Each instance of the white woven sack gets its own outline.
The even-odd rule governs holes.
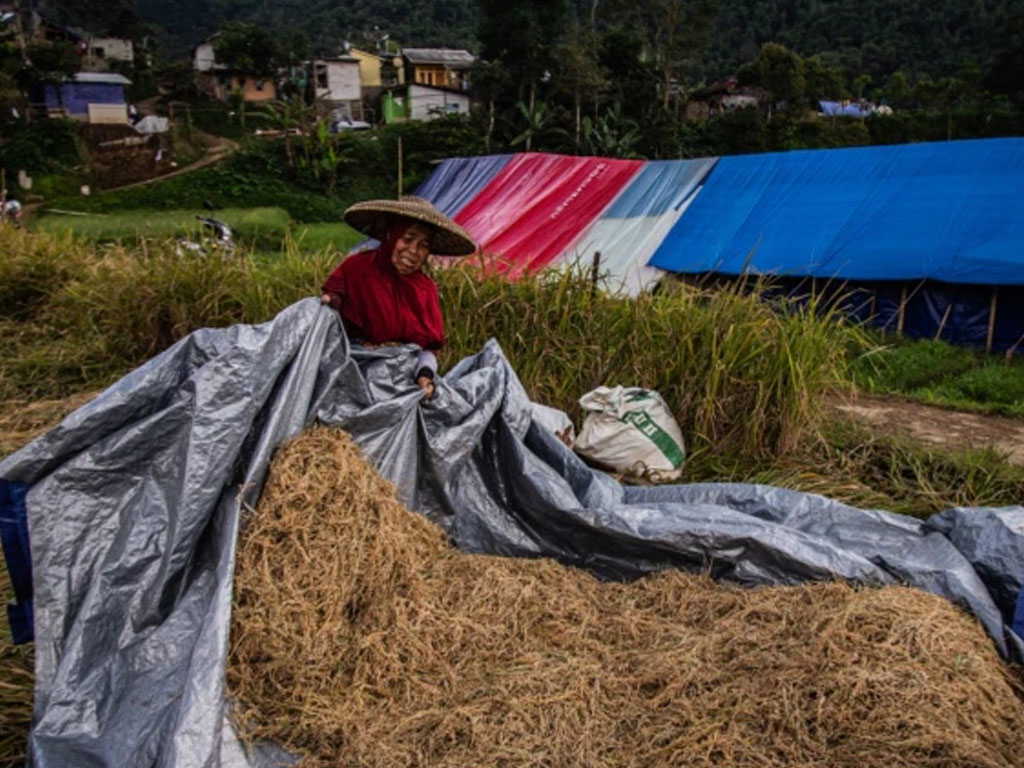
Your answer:
[[[574,449],[583,456],[622,474],[659,480],[671,480],[680,478],[685,457],[684,440],[680,429],[662,398],[656,391],[634,387],[600,387],[584,395],[578,402],[587,414]]]
[[[571,420],[565,412],[539,403],[531,403],[532,419],[542,428],[553,434],[569,447],[573,447],[575,442],[575,429]]]

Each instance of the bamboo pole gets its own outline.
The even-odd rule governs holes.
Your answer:
[[[1005,355],[1005,359],[1007,363],[1011,362],[1017,350],[1024,341],[1024,334],[1022,334],[1014,344],[1006,350]]]
[[[947,307],[940,322],[937,332],[934,338],[936,341],[940,339],[946,323],[950,314],[953,305],[951,302]]]
[[[398,136],[398,141],[397,176],[398,174],[398,199],[401,199],[403,195],[403,156],[402,137]]]
[[[995,321],[996,320],[997,304],[998,289],[993,287],[991,296],[987,335],[986,346],[986,352],[991,353],[993,345]]]
[[[901,295],[899,309],[897,328],[897,336],[902,338],[905,324],[905,309],[907,301],[907,292],[906,283],[903,283],[901,290]]]

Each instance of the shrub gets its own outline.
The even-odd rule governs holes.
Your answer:
[[[49,171],[64,171],[84,162],[78,140],[75,123],[71,120],[49,119],[18,126],[11,135],[6,137],[0,148],[0,165],[7,169],[8,176],[22,169],[32,173],[43,173]]]

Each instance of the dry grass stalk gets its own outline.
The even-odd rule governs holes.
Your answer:
[[[343,432],[318,427],[280,450],[260,504],[239,544],[229,686],[242,703],[248,737],[273,739],[305,754],[307,766],[748,766],[755,767],[1024,766],[1022,690],[976,623],[939,597],[906,588],[854,589],[838,583],[747,591],[672,571],[630,584],[606,583],[552,562],[464,555],[449,548],[436,527],[397,504],[392,487],[367,464]]]
[[[8,400],[0,401],[0,458],[16,451],[36,437],[59,423],[72,412],[95,397],[97,392],[88,392],[61,399],[35,401],[19,400]]]

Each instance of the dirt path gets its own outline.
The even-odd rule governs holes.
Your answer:
[[[958,450],[991,446],[1008,456],[1011,463],[1024,467],[1024,420],[954,410],[891,397],[859,394],[850,399],[837,397],[830,402],[830,406],[840,413],[867,424],[880,432],[908,436],[923,443]]]
[[[204,143],[209,140],[205,154],[193,163],[165,174],[113,188],[103,190],[103,192],[109,192],[117,190],[143,186],[151,184],[203,168],[221,161],[232,152],[239,148],[238,142],[222,137],[217,137],[210,134],[203,134],[197,131],[203,138]]]

